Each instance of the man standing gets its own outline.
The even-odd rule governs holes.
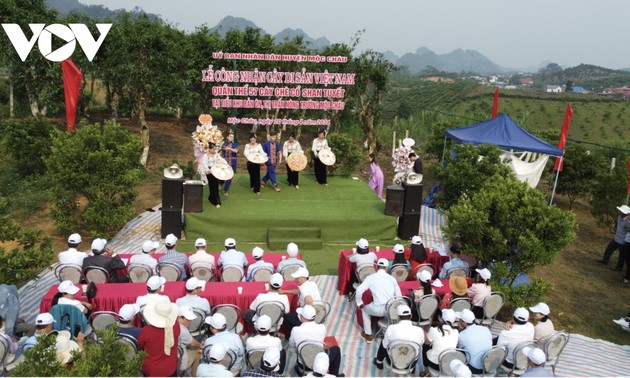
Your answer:
[[[158,260],[159,265],[167,263],[176,265],[180,270],[179,282],[186,279],[186,266],[188,263],[188,259],[186,255],[177,251],[176,246],[178,239],[174,234],[168,234],[165,239],[165,245],[167,252],[162,256]]]
[[[236,172],[237,164],[237,157],[239,146],[235,139],[234,133],[230,131],[227,136],[226,141],[222,147],[222,153],[223,157],[226,161],[232,168],[234,172]],[[224,195],[228,197],[228,191],[233,179],[225,180],[224,189]]]
[[[358,308],[362,310],[362,314],[364,331],[360,335],[365,339],[367,343],[371,343],[372,339],[372,329],[371,316],[383,317],[386,312],[386,305],[388,301],[396,296],[401,296],[401,291],[396,279],[387,273],[387,269],[389,265],[389,260],[382,258],[377,261],[378,269],[376,273],[368,276],[358,287],[356,291],[355,300]],[[364,305],[362,296],[368,289],[372,292],[373,302],[367,305]]]
[[[597,261],[603,264],[607,265],[612,254],[615,250],[619,249],[619,258],[615,270],[618,271],[622,271],[626,257],[624,253],[625,249],[621,246],[625,245],[625,238],[628,231],[628,226],[630,223],[630,207],[626,205],[618,206],[618,217],[616,222],[617,226],[615,235],[606,248],[602,259]]]
[[[276,174],[276,169],[277,165],[281,163],[282,159],[282,152],[280,144],[277,141],[277,135],[275,131],[270,132],[270,139],[262,145],[263,151],[267,154],[268,158],[267,163],[266,161],[267,172],[262,179],[261,187],[262,186],[267,183],[270,179],[272,183],[276,192],[279,192],[280,190],[277,183]]]
[[[122,275],[118,275],[118,271],[125,269],[126,265],[111,249],[105,247],[107,241],[104,239],[97,238],[92,243],[91,247],[93,256],[89,256],[84,259],[82,267],[84,271],[89,267],[99,267],[104,269],[107,271],[109,278],[109,282],[116,283],[124,283],[129,282],[129,277]]]

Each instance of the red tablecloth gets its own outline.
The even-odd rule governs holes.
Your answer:
[[[342,250],[339,255],[338,272],[338,287],[339,295],[344,295],[348,293],[350,289],[349,284],[351,275],[354,274],[356,268],[355,264],[349,261],[349,257],[352,253],[352,250]],[[426,263],[431,263],[434,267],[435,271],[439,272],[444,264],[449,261],[449,256],[442,256],[436,251],[428,250],[427,259]],[[382,248],[379,252],[375,252],[378,258],[385,258],[391,261],[393,260],[394,256],[393,250],[389,249],[384,250]],[[416,280],[416,278],[409,276],[409,280]]]
[[[201,297],[207,298],[212,306],[220,304],[233,304],[239,307],[244,312],[254,300],[259,293],[265,292],[265,283],[261,282],[207,282],[205,290],[200,293]],[[118,312],[122,305],[135,303],[137,297],[148,293],[146,283],[109,283],[107,284],[97,284],[97,294],[93,301],[93,311],[109,311]],[[185,282],[167,282],[164,286],[165,290],[161,294],[168,296],[172,302],[186,295]],[[40,304],[40,312],[48,312],[52,306],[53,297],[58,291],[58,285],[53,285],[45,295]],[[292,312],[298,307],[299,297],[288,293]],[[285,281],[282,289],[295,289],[298,285],[293,281]],[[238,294],[238,286],[243,287],[242,294]],[[79,292],[76,297],[80,298]]]

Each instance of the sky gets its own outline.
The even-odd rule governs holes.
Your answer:
[[[383,52],[389,50],[400,56],[424,46],[439,54],[447,53],[458,48],[477,50],[502,67],[522,69],[552,62],[568,67],[584,63],[616,69],[630,67],[629,30],[627,24],[630,13],[630,1],[624,0],[435,0],[321,0],[311,1],[289,0],[106,0],[78,0],[85,4],[100,4],[112,9],[122,8],[130,10],[137,6],[149,13],[157,14],[182,30],[189,31],[204,23],[212,27],[227,15],[249,19],[272,36],[286,28],[301,28],[312,38],[326,37],[332,42],[349,42],[357,31],[365,29],[359,51],[370,48]]]

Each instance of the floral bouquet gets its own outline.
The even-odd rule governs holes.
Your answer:
[[[406,146],[400,146],[394,150],[392,157],[392,165],[396,172],[393,180],[395,184],[401,184],[406,173],[410,170],[413,165],[409,158],[409,154],[414,151],[410,147]]]
[[[224,142],[222,133],[216,126],[212,125],[212,117],[207,114],[202,114],[199,118],[201,125],[196,126],[196,131],[192,133],[193,145],[196,158],[201,154],[207,152],[209,144],[212,143],[220,150]]]

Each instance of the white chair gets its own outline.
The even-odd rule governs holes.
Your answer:
[[[194,314],[197,316],[195,319],[191,320],[189,324],[188,329],[192,337],[197,337],[201,335],[204,324],[205,319],[207,315],[205,311],[199,308],[193,307],[192,309]]]
[[[284,267],[280,273],[284,276],[283,277],[284,281],[295,281],[295,280],[292,276],[292,274],[296,272],[300,267],[303,267],[299,264],[289,264]]]
[[[61,282],[68,280],[72,281],[73,284],[77,284],[80,283],[82,276],[82,267],[78,265],[74,264],[58,264],[55,269],[54,273],[56,278]]]
[[[98,311],[93,313],[92,313],[90,318],[92,329],[97,331],[104,330],[117,323],[118,319],[118,314],[114,312],[110,311]]]
[[[226,320],[226,330],[230,331],[234,330],[238,334],[240,334],[243,326],[240,322],[241,318],[241,311],[239,307],[235,305],[229,304],[222,304],[214,307],[212,314],[219,313],[225,316]]]
[[[109,274],[107,270],[101,267],[93,266],[87,266],[83,271],[85,281],[89,283],[93,282],[97,284],[101,284],[109,282]]]
[[[323,324],[325,321],[331,309],[331,304],[327,302],[323,301],[313,301],[312,304],[316,311],[316,316],[314,320],[315,323],[319,324]]]
[[[297,347],[297,362],[295,366],[295,369],[298,376],[304,376],[307,371],[312,371],[315,358],[317,354],[324,351],[323,344],[310,341],[305,341],[300,343]]]
[[[449,308],[456,312],[462,311],[462,310],[466,309],[470,310],[472,306],[469,297],[464,297],[466,298],[457,298],[452,300]]]
[[[435,270],[433,264],[429,263],[424,263],[415,267],[411,273],[412,277],[416,277],[418,272],[423,271],[427,271],[431,274],[432,278]]]
[[[417,325],[421,327],[425,328],[431,325],[435,313],[439,307],[439,301],[438,297],[434,294],[430,294],[421,297],[420,302],[416,304],[419,317]]]
[[[386,307],[386,313],[384,318],[379,320],[378,323],[379,329],[374,335],[374,339],[379,335],[383,336],[386,330],[389,325],[397,323],[399,319],[398,320],[397,310],[398,306],[405,304],[408,305],[410,304],[410,298],[402,296],[397,296],[392,298],[387,302]]]
[[[367,277],[372,274],[376,272],[375,268],[373,264],[364,264],[364,265],[357,267],[356,274],[359,283],[362,283],[365,279]]]
[[[505,295],[500,292],[492,292],[490,296],[489,296],[484,299],[483,308],[484,314],[483,319],[476,321],[482,325],[489,326],[490,330],[495,321],[496,317],[505,303]]]
[[[511,376],[518,375],[522,375],[527,369],[529,365],[528,362],[528,358],[522,350],[526,347],[537,347],[533,341],[528,341],[519,344],[515,347],[512,353],[513,357],[513,366],[511,369],[506,367],[505,365],[501,365],[500,368],[501,371],[506,372]]]
[[[450,367],[451,361],[455,360],[459,360],[466,364],[468,363],[468,359],[467,355],[465,351],[460,349],[448,349],[441,352],[438,358],[438,363],[440,370],[438,371],[430,367],[429,368],[430,375],[434,377],[441,376],[452,377],[454,375]]]
[[[409,268],[405,265],[401,264],[397,264],[392,267],[389,274],[395,278],[397,282],[402,282],[406,281],[408,276],[409,276]]]
[[[201,280],[207,281],[209,282],[214,280],[215,271],[215,267],[212,263],[201,261],[190,264],[191,275]]]
[[[117,339],[118,343],[124,348],[126,349],[126,357],[128,361],[133,359],[133,358],[137,352],[137,340],[133,336],[125,334],[120,334],[119,332]]]
[[[568,332],[564,331],[558,331],[553,334],[547,337],[543,344],[542,349],[547,357],[544,367],[551,366],[553,375],[555,376],[555,367],[563,350],[566,346],[569,340],[570,336]]]
[[[256,309],[256,314],[259,316],[266,315],[270,317],[272,326],[270,332],[274,333],[277,331],[278,325],[285,314],[285,310],[284,306],[281,302],[277,301],[267,301],[259,304]]]
[[[254,350],[250,350],[246,351],[245,358],[247,368],[252,369],[258,368],[261,366],[261,362],[265,351],[265,349],[252,349]]]
[[[387,350],[391,363],[391,365],[387,364],[391,372],[390,376],[397,374],[409,376],[416,367],[419,356],[421,346],[416,343],[408,341],[398,341],[390,343]]]
[[[469,269],[461,268],[452,268],[447,271],[446,277],[447,279],[451,277],[452,276],[461,276],[467,278],[468,278],[470,273]]]
[[[227,370],[230,370],[234,364],[237,358],[236,352],[230,349],[227,349],[226,354],[224,358],[221,362],[222,365],[225,366]],[[208,363],[210,362],[210,355],[209,355],[212,344],[204,346],[203,353],[203,362]]]
[[[500,346],[494,346],[483,354],[482,359],[482,367],[483,371],[482,376],[487,377],[496,377],[499,367],[501,366],[507,355],[507,348],[504,344]]]
[[[254,282],[268,282],[270,278],[273,274],[274,273],[272,269],[268,267],[259,267],[254,269],[252,273],[252,278]]]
[[[243,267],[236,265],[224,265],[222,268],[221,277],[221,281],[226,282],[238,282],[242,280],[244,276]]]
[[[169,263],[161,263],[158,265],[159,269],[159,275],[164,278],[165,278],[166,282],[173,282],[178,281],[182,274],[180,267],[175,264]]]
[[[151,267],[145,264],[137,263],[130,263],[127,268],[128,273],[130,281],[134,283],[139,282],[145,282],[153,275],[153,271]]]

